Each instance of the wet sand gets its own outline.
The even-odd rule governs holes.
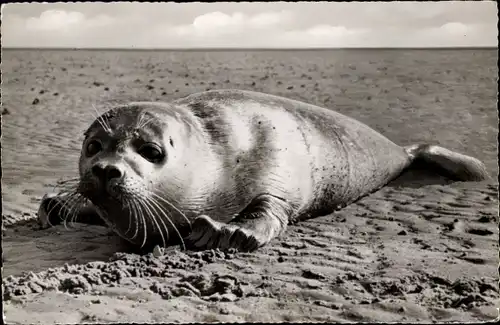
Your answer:
[[[337,321],[482,321],[497,318],[498,296],[498,190],[496,84],[496,51],[488,50],[464,51],[329,51],[307,52],[100,52],[82,51],[4,52],[2,97],[4,113],[2,117],[3,291],[5,317],[8,323],[168,322]],[[456,183],[445,185],[392,184],[336,213],[290,226],[286,234],[255,253],[209,251],[191,252],[175,247],[167,248],[162,256],[136,254],[106,228],[78,224],[39,230],[35,220],[39,199],[58,179],[75,177],[83,130],[94,118],[93,104],[101,112],[114,103],[136,100],[173,100],[197,91],[219,88],[234,88],[261,91],[300,100],[334,109],[364,122],[401,145],[430,142],[477,157],[485,162],[493,179],[479,183]]]

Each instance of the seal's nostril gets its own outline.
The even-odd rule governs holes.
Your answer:
[[[97,165],[92,166],[91,171],[93,175],[99,178],[103,176],[104,174],[104,170],[101,165],[95,164]]]
[[[112,179],[117,179],[122,177],[122,172],[115,166],[109,165],[105,168],[106,172],[106,178],[108,181]]]

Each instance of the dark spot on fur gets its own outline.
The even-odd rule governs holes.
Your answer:
[[[173,139],[170,137],[169,140],[170,145],[173,147],[174,147]]]
[[[204,103],[200,102],[197,102],[190,105],[190,106],[194,115],[199,118],[203,119],[210,118],[216,115],[214,110],[210,110]]]
[[[228,136],[226,128],[227,128],[227,124],[221,116],[220,117],[221,112],[213,107],[206,105],[203,101],[199,101],[189,104],[189,105],[193,114],[200,119],[200,121],[203,125],[205,130],[209,133],[213,143],[227,143],[227,138]]]

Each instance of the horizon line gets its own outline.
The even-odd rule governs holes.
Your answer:
[[[496,46],[454,46],[432,47],[352,47],[294,47],[272,48],[267,47],[263,48],[255,47],[256,48],[246,47],[188,47],[184,48],[180,47],[172,48],[157,48],[153,47],[149,48],[145,47],[69,47],[10,47],[2,46],[1,49],[10,50],[92,50],[125,51],[307,51],[330,50],[413,50],[421,49],[424,50],[461,49],[498,49],[498,45]]]

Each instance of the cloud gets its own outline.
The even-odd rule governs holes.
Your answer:
[[[450,22],[441,26],[440,28],[444,33],[449,34],[455,36],[467,36],[467,34],[469,27],[466,25],[462,23],[458,22]]]
[[[271,44],[282,44],[286,47],[296,48],[299,47],[312,47],[316,48],[329,47],[345,47],[356,46],[356,44],[362,44],[361,40],[369,31],[369,29],[352,28],[348,28],[344,26],[334,26],[326,24],[319,24],[303,30],[297,30],[297,29],[285,31],[272,35],[272,39],[269,40]]]
[[[192,27],[194,31],[202,31],[206,30],[211,31],[217,31],[219,32],[228,28],[240,27],[244,24],[245,16],[240,13],[235,13],[231,15],[228,15],[221,12],[213,12],[206,14],[202,15],[195,18],[193,22],[189,27]]]
[[[248,33],[261,31],[266,32],[270,29],[274,29],[286,24],[292,20],[292,15],[289,11],[273,12],[265,12],[254,15],[249,15],[239,12],[228,14],[217,11],[200,15],[194,19],[191,24],[176,26],[170,29],[169,33],[174,36],[180,36],[184,37],[188,36],[199,37],[218,37],[222,35],[230,35],[239,34],[241,36]]]
[[[23,17],[19,15],[2,16],[2,42],[4,46],[55,47],[77,47],[106,46],[106,41],[113,46],[120,45],[116,43],[117,37],[116,32],[122,23],[115,18],[104,14],[99,14],[89,17],[78,11],[70,11],[54,9],[44,11],[35,17]],[[119,43],[124,41],[118,40]]]
[[[41,13],[40,17],[31,17],[26,20],[25,25],[27,31],[62,31],[66,29],[77,29],[79,30],[93,28],[97,28],[113,24],[114,20],[110,17],[105,15],[98,15],[95,17],[89,19],[82,13],[75,11],[53,10],[48,10]]]
[[[158,36],[173,44],[190,43],[194,46],[209,47],[225,46],[234,47],[269,47],[273,48],[286,47],[326,47],[343,46],[353,43],[354,38],[367,32],[367,29],[355,28],[349,28],[339,25],[319,24],[303,29],[299,29],[292,27],[299,18],[290,11],[271,11],[249,15],[240,12],[236,12],[228,14],[217,11],[195,17],[192,23],[180,26],[166,27],[160,30]]]
[[[49,10],[42,13],[39,17],[35,17],[27,19],[26,24],[27,30],[31,30],[35,31],[40,30],[45,31],[56,30],[80,24],[85,20],[85,16],[78,12],[67,12],[60,10]]]

